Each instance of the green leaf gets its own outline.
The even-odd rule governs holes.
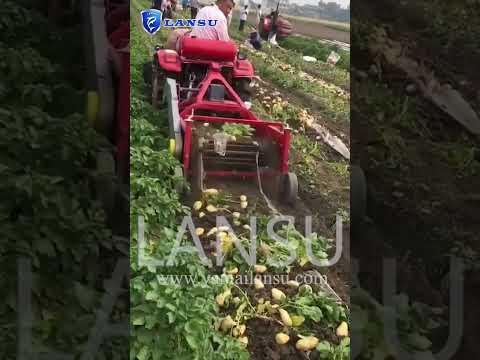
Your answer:
[[[137,359],[140,360],[145,360],[149,359],[150,355],[150,350],[148,346],[142,346],[142,347],[138,353],[137,355]]]

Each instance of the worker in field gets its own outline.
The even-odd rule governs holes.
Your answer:
[[[195,19],[198,13],[199,5],[199,4],[198,0],[190,0],[190,7],[191,15],[191,19]]]
[[[217,20],[216,26],[212,27],[207,26],[203,27],[195,27],[191,30],[187,29],[178,29],[171,32],[168,37],[165,48],[168,49],[179,51],[180,37],[187,36],[195,37],[201,39],[209,39],[214,40],[229,41],[227,17],[235,5],[233,0],[217,0],[216,5],[207,6],[203,7],[197,14],[196,19]]]
[[[259,3],[256,9],[256,26],[259,27],[260,22],[262,15],[261,3],[260,5]]]
[[[240,14],[240,18],[239,31],[243,32],[245,24],[247,20],[249,11],[248,9],[248,5],[245,5],[243,9],[241,10]]]

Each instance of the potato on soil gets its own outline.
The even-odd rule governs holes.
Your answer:
[[[216,189],[212,188],[208,189],[207,189],[203,191],[205,194],[210,195],[216,195],[220,192]]]
[[[229,314],[228,316],[224,318],[221,324],[221,328],[223,332],[226,332],[230,330],[236,324],[235,322]]]
[[[238,271],[239,271],[237,267],[233,267],[235,268],[228,269],[227,268],[226,273],[230,275],[234,275],[238,273]]]
[[[285,299],[286,297],[286,295],[280,290],[276,288],[272,288],[271,291],[272,296],[274,300],[279,301],[281,301]]]
[[[259,290],[264,288],[265,287],[263,283],[260,279],[255,278],[254,281],[254,283],[255,289]]]
[[[254,268],[256,273],[265,273],[267,271],[267,267],[264,265],[255,265]]]
[[[238,338],[239,341],[246,346],[247,344],[248,346],[248,338],[245,336]]]
[[[296,346],[297,349],[303,351],[308,351],[312,350],[317,347],[317,346],[319,342],[318,338],[317,338],[313,336],[307,336],[297,341]]]
[[[277,333],[275,339],[277,343],[277,344],[281,345],[285,344],[289,341],[290,337],[287,334],[283,333]]]
[[[201,228],[196,228],[196,230],[195,231],[197,236],[199,236],[203,235],[205,231],[204,228],[203,228],[199,227]]]
[[[294,288],[298,288],[299,286],[299,282],[298,282],[294,280],[291,280],[287,282],[287,285],[290,287]]]
[[[194,210],[198,211],[199,210],[200,210],[203,205],[204,204],[200,201],[196,201],[193,205]]]
[[[344,320],[338,327],[336,331],[336,335],[340,337],[347,337],[349,333],[348,326],[348,325]]]
[[[290,327],[292,326],[292,321],[289,314],[286,310],[282,309],[279,309],[279,313],[282,321],[285,326]]]

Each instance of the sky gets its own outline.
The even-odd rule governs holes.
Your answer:
[[[307,4],[311,4],[313,5],[318,3],[318,0],[290,0],[290,3],[295,3],[300,5]],[[328,2],[331,1],[339,3],[343,8],[346,8],[350,2],[350,0],[324,0],[324,2]]]

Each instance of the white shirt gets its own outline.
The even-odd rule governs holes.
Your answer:
[[[223,12],[219,9],[217,5],[211,6],[206,6],[200,9],[195,19],[203,19],[207,20],[207,25],[209,20],[217,20],[215,27],[204,26],[206,27],[194,27],[191,32],[189,36],[194,36],[198,38],[205,39],[220,40],[225,41],[229,41],[230,39],[228,32],[227,20]]]
[[[241,15],[240,16],[240,20],[247,20],[248,12],[249,10],[242,9]]]

